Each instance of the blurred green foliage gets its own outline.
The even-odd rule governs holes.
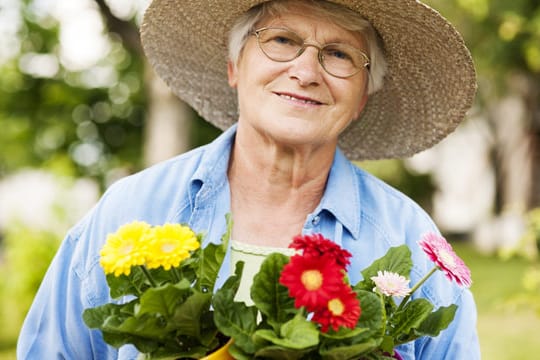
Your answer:
[[[504,94],[506,77],[514,72],[526,73],[540,82],[540,2],[532,0],[424,0],[435,8],[452,22],[462,34],[468,47],[471,51],[477,68],[480,83],[479,96],[491,96],[495,93]]]
[[[531,210],[527,213],[526,220],[526,229],[521,241],[522,246],[528,249],[527,255],[531,256],[536,259],[540,251],[540,207]]]
[[[145,66],[139,54],[124,46],[118,37],[112,34],[107,35],[112,46],[107,58],[97,65],[114,67],[116,81],[110,86],[89,86],[84,82],[90,75],[84,72],[70,71],[63,67],[52,77],[41,77],[22,71],[21,63],[29,55],[51,55],[58,59],[59,24],[49,17],[41,18],[32,13],[27,6],[21,6],[23,22],[18,34],[22,40],[19,55],[0,66],[0,137],[0,177],[22,166],[41,166],[72,175],[89,175],[102,181],[108,170],[120,167],[136,170],[141,168],[142,133],[144,124],[146,101],[143,75]],[[519,71],[540,79],[540,3],[535,0],[426,0],[455,24],[463,35],[473,54],[478,71],[480,84],[479,99],[491,96],[494,91],[504,91],[505,78],[512,72]],[[193,146],[206,142],[214,138],[219,131],[196,118]]]
[[[356,163],[359,167],[367,171],[415,200],[425,211],[430,212],[432,209],[432,196],[435,188],[430,174],[419,174],[406,167],[403,161],[395,159],[387,159],[389,160],[366,161]]]
[[[521,238],[514,248],[500,250],[499,257],[504,261],[511,261],[518,259],[528,262],[528,266],[524,269],[520,275],[520,281],[515,282],[521,287],[506,298],[506,305],[513,308],[520,309],[527,308],[533,310],[540,318],[540,218],[540,208],[535,208],[527,212],[525,219],[525,229]]]
[[[117,167],[132,172],[139,170],[144,166],[142,157],[144,125],[147,105],[147,88],[145,84],[145,62],[137,47],[126,46],[118,35],[111,33],[102,34],[108,38],[110,48],[108,54],[90,69],[70,70],[63,65],[60,53],[60,24],[50,16],[39,16],[31,11],[33,1],[24,0],[20,10],[22,22],[18,35],[21,50],[10,60],[0,64],[0,167],[0,178],[22,167],[42,167],[67,176],[90,176],[106,186],[107,173]],[[194,115],[192,130],[192,146],[208,143],[218,135],[218,130]],[[50,57],[59,65],[58,71],[50,76],[37,75],[25,64],[40,56]],[[123,20],[135,29],[136,25],[133,20]],[[105,75],[96,73],[105,70]]]
[[[540,250],[540,207],[530,210],[527,214],[525,224],[525,231],[516,248],[511,249],[509,253],[503,254],[503,258],[509,258],[513,256],[521,257],[526,259],[530,262],[528,267],[524,271],[521,280],[522,289],[518,291],[509,299],[508,304],[517,307],[525,307],[534,310],[539,317],[540,315],[540,260],[539,256]]]
[[[0,316],[2,325],[0,329],[0,342],[14,341],[26,313],[30,306],[34,296],[49,265],[61,241],[61,236],[51,231],[36,229],[18,224],[12,224],[4,234],[0,249],[0,273],[4,274],[0,279]]]
[[[454,249],[470,268],[472,275],[473,283],[471,288],[477,305],[478,313],[478,329],[483,359],[496,360],[533,359],[540,350],[540,344],[537,340],[537,335],[540,331],[540,317],[535,317],[530,308],[513,306],[509,300],[522,290],[522,285],[519,279],[531,264],[524,258],[513,258],[504,260],[496,256],[488,256],[480,254],[470,242],[463,241],[451,242]]]
[[[144,63],[142,59],[129,52],[116,37],[109,35],[111,48],[107,57],[96,65],[114,69],[108,80],[115,80],[111,85],[103,86],[88,84],[88,78],[93,76],[85,71],[71,71],[62,66],[59,60],[59,24],[49,17],[45,19],[34,16],[27,8],[21,7],[23,21],[19,34],[21,45],[19,55],[0,65],[0,136],[0,177],[23,166],[51,168],[55,171],[77,176],[86,175],[102,180],[108,170],[122,166],[140,168],[142,132],[146,103],[142,81]],[[60,65],[59,70],[50,77],[39,76],[24,68],[23,63],[40,55],[52,56]]]

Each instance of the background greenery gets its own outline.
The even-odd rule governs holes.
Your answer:
[[[107,85],[91,85],[88,70],[70,68],[59,61],[59,70],[51,76],[41,76],[25,69],[24,62],[36,55],[51,55],[59,59],[60,22],[52,16],[38,13],[33,0],[22,0],[16,14],[21,20],[16,36],[20,42],[17,51],[0,63],[0,181],[23,168],[39,169],[73,179],[83,177],[95,180],[103,190],[117,175],[134,172],[146,166],[143,153],[151,103],[147,66],[138,43],[136,11],[120,16],[112,12],[109,6],[112,1],[96,0],[92,3],[103,19],[104,33],[110,43],[110,52],[96,65],[113,69],[111,76],[115,81]],[[478,73],[479,89],[475,109],[490,121],[494,107],[511,89],[517,77],[526,85],[520,94],[527,106],[526,126],[533,141],[540,142],[540,5],[537,0],[428,0],[431,4],[454,23],[463,34],[475,60]],[[471,237],[467,234],[453,243],[471,268],[474,282],[472,290],[477,300],[479,313],[478,325],[483,355],[487,359],[528,359],[540,352],[540,345],[536,340],[540,327],[537,311],[539,300],[538,264],[533,251],[526,247],[521,256],[503,257],[478,253],[471,244]],[[70,222],[64,219],[62,230],[45,230],[15,222],[0,230],[0,327],[0,359],[14,359],[14,346],[21,322],[45,270]],[[408,194],[429,211],[434,187],[429,176],[411,173],[401,161],[380,161],[360,164]],[[192,114],[189,128],[183,135],[189,139],[188,148],[205,143],[217,135],[217,130]],[[497,163],[499,150],[494,148],[494,168],[500,172],[504,171]],[[539,178],[533,178],[533,194],[540,194]],[[531,153],[539,169],[540,153],[537,146]],[[531,208],[540,205],[538,195],[527,205]],[[504,203],[495,203],[494,212],[502,212]],[[534,241],[540,240],[540,233],[537,229]],[[7,42],[0,38],[0,50]]]

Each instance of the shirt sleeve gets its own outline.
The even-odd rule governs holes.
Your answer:
[[[78,241],[79,236],[68,235],[61,245],[50,266],[33,301],[20,333],[17,346],[17,358],[21,360],[26,359],[116,359],[116,350],[104,343],[100,332],[87,328],[82,318],[82,314],[85,308],[93,306],[88,300],[89,288],[96,286],[90,275],[84,271],[85,267],[81,265],[81,257],[85,251],[79,247],[82,241]]]

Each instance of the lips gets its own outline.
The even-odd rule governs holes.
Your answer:
[[[319,101],[312,98],[307,97],[296,94],[286,93],[276,92],[275,94],[284,99],[304,104],[309,105],[322,105],[323,103]]]

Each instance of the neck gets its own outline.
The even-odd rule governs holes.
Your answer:
[[[334,158],[335,146],[330,149],[311,146],[298,146],[282,145],[264,138],[254,139],[254,134],[245,135],[243,131],[239,129],[235,139],[228,174],[231,183],[239,186],[238,191],[246,192],[259,197],[267,195],[270,202],[275,202],[276,196],[282,196],[281,201],[294,194],[299,194],[303,196],[315,197],[318,203],[323,194],[328,174]]]
[[[300,233],[307,215],[313,211],[320,202],[324,192],[329,171],[333,160],[334,152],[326,149],[310,149],[280,145],[269,141],[249,141],[253,138],[244,136],[243,132],[237,132],[228,171],[231,194],[231,206],[234,222],[233,237],[239,241],[271,246],[287,246],[293,236]],[[271,237],[270,233],[284,234],[279,238]]]

